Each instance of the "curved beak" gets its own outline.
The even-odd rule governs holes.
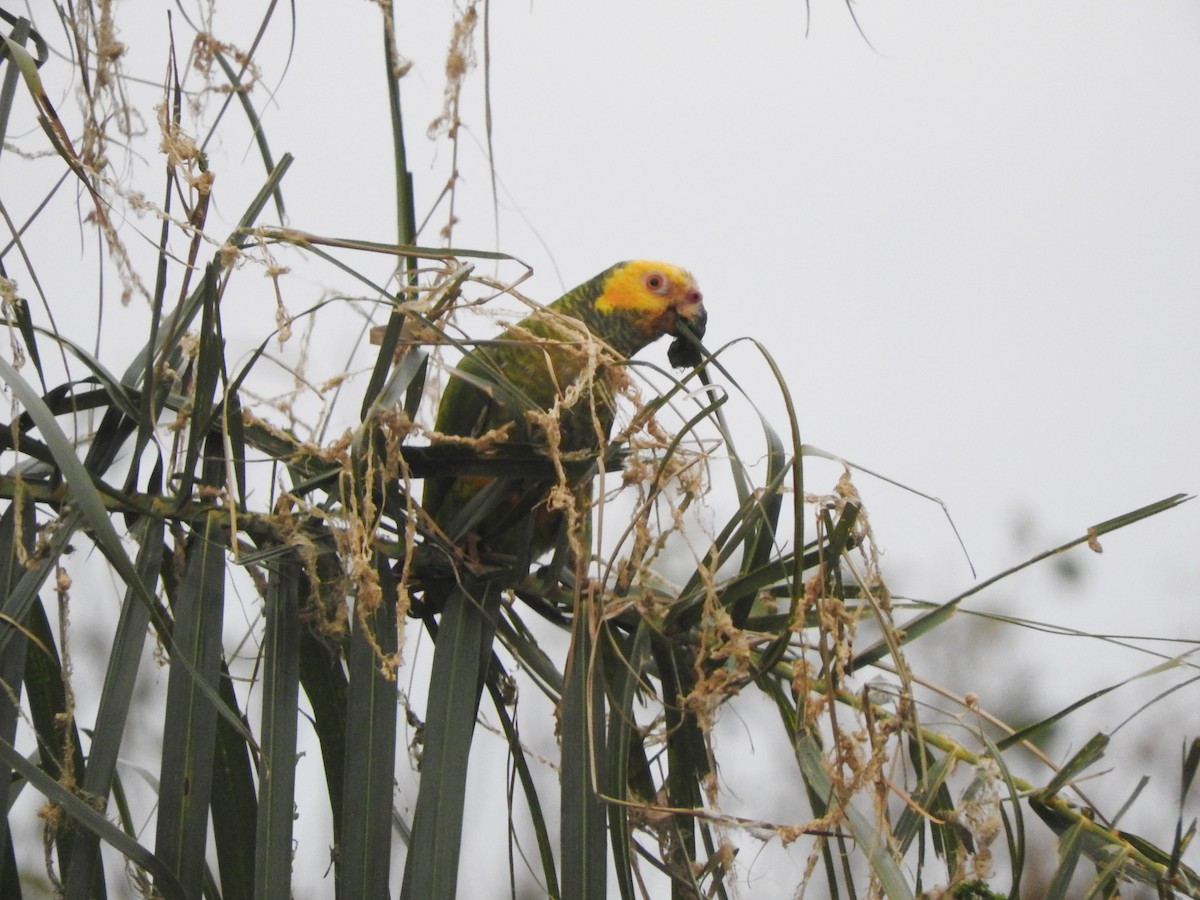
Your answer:
[[[705,333],[707,321],[707,312],[697,292],[694,300],[689,298],[688,302],[678,310],[674,329],[670,333],[676,337],[668,349],[668,358],[671,365],[676,368],[693,368],[701,364],[704,358],[700,342]]]

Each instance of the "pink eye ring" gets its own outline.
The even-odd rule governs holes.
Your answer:
[[[657,293],[664,293],[667,285],[667,281],[666,277],[658,273],[651,273],[645,276],[645,285],[651,291]]]

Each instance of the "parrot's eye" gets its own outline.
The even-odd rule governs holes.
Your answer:
[[[662,275],[658,273],[651,273],[646,276],[645,281],[646,286],[651,292],[660,293],[664,292],[667,284],[667,279]]]

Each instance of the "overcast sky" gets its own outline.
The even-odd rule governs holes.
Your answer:
[[[799,409],[804,440],[946,500],[981,576],[989,575],[1113,516],[1180,491],[1200,490],[1197,339],[1200,331],[1200,9],[1189,3],[859,3],[854,7],[869,45],[841,3],[813,0],[810,22],[801,3],[496,4],[490,25],[493,139],[501,196],[499,241],[493,229],[479,70],[467,84],[456,245],[503,249],[535,267],[525,293],[547,300],[619,259],[658,256],[692,268],[708,299],[710,348],[747,336],[761,342],[783,369]],[[333,23],[301,20],[295,58],[267,124],[280,150],[297,128],[293,224],[335,234],[387,235],[395,212],[378,190],[388,150],[372,10],[366,3]],[[1084,581],[1074,592],[1047,578],[1020,579],[977,604],[1091,631],[1200,637],[1199,502],[1105,539],[1103,556],[1076,550]],[[893,590],[939,600],[973,581],[937,506],[860,476]],[[448,16],[410,21],[400,5],[399,42],[415,66],[402,85],[414,175],[425,207],[442,187],[451,151],[423,136],[440,107]],[[1040,690],[1062,689],[1062,703],[1149,667],[1151,660],[1061,640],[1027,654]],[[764,367],[747,344],[726,361],[768,411],[782,412]],[[766,863],[755,868],[755,897],[791,896],[786,874],[772,889]],[[1138,707],[1132,696],[1097,710],[1098,727],[1111,726]],[[1185,719],[1166,722],[1161,751],[1171,753],[1189,736]],[[811,468],[808,490],[828,491],[838,472],[818,465]],[[932,655],[988,659],[981,647],[940,645]],[[346,103],[347,66],[363,65],[358,103]],[[750,432],[757,427],[745,405],[735,413]],[[347,165],[374,152],[381,165]],[[1073,746],[1092,733],[1081,722]]]
[[[496,235],[486,159],[481,68],[468,76],[455,246],[503,250],[534,266],[522,292],[547,301],[621,258],[663,258],[692,269],[707,297],[710,349],[749,336],[776,357],[798,406],[804,440],[946,501],[980,575],[989,575],[1114,515],[1200,485],[1197,340],[1200,314],[1200,8],[1189,2],[856,3],[863,36],[841,3],[620,2],[495,4],[491,20],[491,113],[501,209]],[[275,101],[255,92],[273,150],[298,157],[285,182],[291,226],[330,235],[394,241],[395,217],[377,9],[369,3],[301,5],[290,70],[281,73],[290,35],[280,17],[258,55]],[[1003,596],[1004,610],[1097,631],[1200,636],[1200,502],[1105,539],[1103,556],[1078,551],[1087,590],[1064,596],[1037,579]],[[973,580],[938,507],[881,482],[859,475],[894,591],[943,600]],[[399,46],[415,65],[401,86],[420,217],[447,178],[451,146],[426,139],[425,127],[440,111],[452,11],[448,4],[397,5]],[[235,219],[263,175],[244,130],[233,127],[210,148],[217,177],[214,216]],[[165,27],[163,14],[124,26],[133,74],[161,83],[165,45],[140,33]],[[772,415],[783,409],[747,343],[726,360]],[[247,48],[258,21],[218,3],[217,36]],[[272,301],[247,310],[248,344],[260,341],[274,319]],[[814,465],[807,489],[827,491],[839,473]],[[286,298],[294,312],[319,298],[320,281]],[[1124,658],[1109,678],[1131,674],[1150,662]],[[435,245],[444,209],[421,240]],[[1107,683],[1099,674],[1079,684],[1080,693]],[[332,370],[344,354],[326,345]],[[665,345],[647,353],[664,362]]]
[[[619,259],[646,255],[692,268],[709,301],[709,346],[750,336],[776,356],[798,405],[804,440],[946,500],[980,574],[988,575],[1107,518],[1180,491],[1199,489],[1196,338],[1200,333],[1200,11],[1189,3],[856,3],[865,41],[844,5],[816,0],[808,22],[803,3],[641,3],[498,5],[491,20],[491,118],[501,199],[499,243],[493,229],[479,70],[466,86],[456,245],[503,249],[534,266],[525,293],[547,300]],[[379,189],[389,161],[372,6],[342,8],[333,22],[301,18],[293,63],[265,120],[275,148],[296,151],[290,210],[293,225],[329,233],[382,237],[393,227],[394,205]],[[1080,552],[1089,584],[1085,612],[1116,632],[1172,621],[1198,630],[1200,504],[1193,504],[1106,540],[1104,556]],[[923,595],[965,587],[972,578],[937,507],[866,477],[859,479],[899,589]],[[423,131],[440,109],[449,12],[410,21],[401,9],[398,41],[415,66],[402,85],[413,170],[424,207],[442,189],[449,163],[449,144],[428,142]],[[780,409],[749,346],[729,357],[769,411]],[[837,473],[815,466],[807,488],[824,491]],[[1038,597],[1037,609],[1057,619],[1054,597]],[[1060,619],[1077,622],[1083,607],[1063,607]],[[433,243],[444,212],[422,238]]]
[[[547,300],[619,259],[649,255],[691,267],[708,297],[711,347],[745,336],[758,340],[779,360],[799,405],[804,439],[946,500],[982,574],[1016,561],[1008,536],[1017,514],[1030,514],[1047,541],[1166,495],[1198,488],[1195,338],[1200,334],[1198,223],[1200,219],[1200,13],[1190,4],[1042,3],[855,5],[868,45],[840,3],[814,2],[809,24],[802,4],[680,3],[498,6],[491,21],[493,144],[502,193],[499,244],[494,236],[478,70],[467,85],[456,246],[504,249],[535,267],[524,292]],[[290,178],[292,224],[334,234],[385,236],[395,209],[379,189],[388,151],[371,6],[342,9],[333,23],[301,18],[293,63],[265,120],[274,147],[299,155]],[[415,67],[402,85],[414,175],[426,207],[445,181],[450,148],[423,135],[440,106],[448,14],[410,23],[401,14],[398,40]],[[1165,579],[1164,616],[1200,588],[1200,567],[1190,549],[1200,537],[1199,504],[1112,539],[1113,556],[1087,561],[1109,573],[1120,557]],[[883,543],[895,557],[953,560],[953,540],[927,503],[863,480]],[[443,213],[423,237],[434,243]],[[753,369],[751,352],[730,357]]]

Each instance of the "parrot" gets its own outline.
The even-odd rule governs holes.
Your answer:
[[[699,340],[708,322],[702,295],[690,272],[665,262],[636,260],[615,264],[488,341],[470,349],[452,372],[439,403],[434,429],[442,437],[477,438],[491,432],[502,439],[564,454],[598,452],[608,439],[615,415],[614,362],[626,360],[663,335],[676,336],[668,355],[676,368],[697,366],[701,360],[697,344],[683,334],[688,330]],[[513,556],[527,547],[532,561],[555,547],[563,522],[562,509],[551,509],[548,500],[554,479],[527,480],[464,475],[426,478],[421,506],[443,533],[456,543],[468,542],[475,552]],[[598,362],[581,327],[609,348]],[[590,477],[585,484],[568,484],[590,500]]]

